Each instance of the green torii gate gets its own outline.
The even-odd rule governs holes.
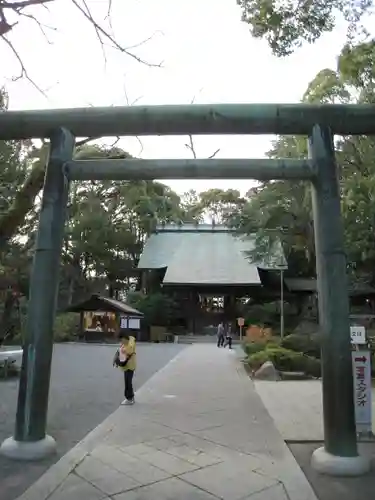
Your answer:
[[[52,437],[46,435],[46,426],[53,340],[53,326],[59,277],[59,266],[70,181],[92,179],[141,179],[204,178],[237,179],[251,178],[261,180],[284,179],[302,179],[311,181],[313,205],[318,282],[320,320],[324,338],[322,352],[323,376],[324,446],[313,453],[312,463],[318,471],[330,474],[354,475],[364,473],[369,469],[369,462],[358,455],[355,427],[346,265],[340,209],[340,195],[333,139],[334,135],[367,135],[375,133],[375,105],[241,104],[223,104],[219,105],[147,106],[72,109],[33,111],[8,111],[0,114],[0,140],[15,140],[37,138],[49,138],[51,142],[43,193],[38,233],[30,284],[30,297],[26,339],[24,347],[14,436],[3,442],[1,450],[4,455],[17,459],[37,459],[54,451],[55,443]],[[308,136],[309,160],[226,159],[179,160],[72,160],[76,137],[168,135],[205,135],[210,134],[284,134]]]

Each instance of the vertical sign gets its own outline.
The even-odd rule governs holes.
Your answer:
[[[237,323],[240,329],[240,341],[242,341],[243,333],[243,328],[245,321],[243,317],[239,317],[238,319],[237,317]]]
[[[359,433],[372,433],[372,396],[371,373],[371,355],[369,351],[352,351],[354,391],[355,416],[357,431]]]
[[[123,329],[127,329],[128,327],[128,317],[124,316],[121,316],[120,321],[120,328]]]

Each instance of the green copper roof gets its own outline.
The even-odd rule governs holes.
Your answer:
[[[138,269],[156,269],[167,268],[163,283],[171,285],[254,285],[262,285],[257,268],[270,269],[277,269],[281,266],[285,268],[286,263],[280,244],[275,247],[273,254],[268,257],[268,263],[252,263],[247,254],[254,246],[254,238],[250,237],[245,238],[234,236],[233,232],[222,226],[214,226],[205,224],[185,225],[181,226],[171,225],[160,227],[147,240],[138,265]]]

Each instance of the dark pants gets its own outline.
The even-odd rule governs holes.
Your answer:
[[[232,347],[232,339],[231,337],[227,337],[224,346],[225,348],[228,344],[230,350]]]
[[[218,336],[217,347],[220,347],[224,345],[224,335],[220,335]]]
[[[134,370],[127,370],[125,371],[124,372],[124,377],[125,389],[124,394],[126,399],[129,400],[133,400],[134,398],[133,382]]]

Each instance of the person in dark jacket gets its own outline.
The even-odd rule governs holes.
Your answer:
[[[228,324],[225,337],[226,339],[224,346],[224,349],[228,344],[230,350],[231,348],[232,350],[232,343],[233,337],[231,324]]]
[[[224,345],[225,337],[225,331],[224,326],[222,322],[220,322],[217,328],[217,347],[221,347]]]

